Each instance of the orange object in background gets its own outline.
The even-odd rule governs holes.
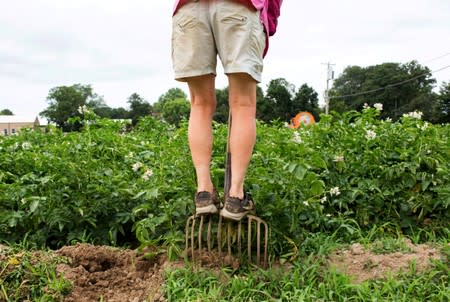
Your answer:
[[[307,112],[299,112],[295,117],[291,119],[290,129],[291,128],[295,129],[303,125],[310,125],[315,123],[315,119],[313,115],[311,113]]]

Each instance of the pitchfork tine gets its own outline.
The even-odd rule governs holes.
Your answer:
[[[241,233],[242,225],[242,221],[239,221],[238,226],[237,240],[238,248],[238,257],[241,258]]]
[[[192,221],[191,232],[191,241],[192,257],[193,262],[195,259],[194,250],[195,252],[195,244],[194,240],[195,238],[194,234],[195,228],[195,220],[196,222],[195,216],[191,216],[193,217]]]
[[[192,221],[194,216],[190,216],[187,220],[186,222],[185,235],[185,250],[187,254],[189,251],[190,236],[189,235],[190,227],[189,229],[190,224]]]
[[[259,220],[257,223],[257,263],[261,263],[260,260],[261,256],[261,252],[260,250],[261,246],[260,233],[261,222]]]
[[[199,229],[198,234],[198,238],[199,252],[201,252],[202,238],[202,231],[204,220],[204,216],[202,216],[204,215],[200,216],[200,221],[198,231]]]
[[[251,217],[248,216],[248,228],[247,241],[247,245],[248,261],[251,262],[251,243],[252,237],[251,233],[252,233],[251,221]]]
[[[231,239],[232,231],[231,233],[232,227],[232,222],[230,221],[228,221],[227,226],[227,241],[228,255],[230,258],[231,260]]]
[[[209,218],[207,234],[207,240],[208,252],[211,252],[211,238],[212,222],[212,217],[210,216]]]

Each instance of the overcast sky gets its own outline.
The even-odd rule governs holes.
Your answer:
[[[187,92],[186,86],[173,80],[170,52],[171,34],[171,12],[174,0],[129,0],[125,1],[105,0],[0,0],[0,109],[9,108],[15,115],[36,115],[48,106],[46,98],[50,89],[61,85],[90,84],[96,93],[102,96],[109,107],[127,107],[127,99],[134,91],[152,104],[171,87],[179,87]],[[450,65],[450,0],[384,0],[372,1],[350,0],[329,0],[307,1],[284,0],[277,34],[271,40],[269,52],[266,58],[261,86],[264,90],[271,79],[282,77],[297,87],[305,83],[312,87],[319,93],[321,102],[326,83],[326,66],[321,63],[332,62],[337,77],[348,65],[368,66],[388,62],[406,63],[414,59],[434,71]],[[434,74],[438,87],[444,82],[450,82],[450,67]],[[222,69],[218,67],[217,88],[224,88],[227,84]]]

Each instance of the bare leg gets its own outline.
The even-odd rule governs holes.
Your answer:
[[[211,154],[213,142],[212,131],[212,118],[216,107],[215,88],[215,79],[214,75],[206,75],[188,79],[188,83],[191,101],[191,107],[188,130],[188,137],[191,154],[197,177],[197,192],[204,191],[213,192],[213,187],[210,171]]]
[[[231,174],[232,176],[229,196],[243,199],[244,181],[246,173],[252,154],[256,138],[256,84],[255,80],[245,73],[234,73],[228,75],[229,81],[229,101],[232,117],[232,124],[230,138],[230,151],[232,155],[231,166]]]

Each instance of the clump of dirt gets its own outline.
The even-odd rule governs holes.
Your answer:
[[[371,251],[364,248],[361,244],[357,243],[353,244],[346,250],[339,250],[333,253],[329,258],[329,265],[346,274],[352,277],[354,283],[361,283],[370,279],[381,279],[385,277],[390,273],[395,274],[402,272],[406,272],[410,269],[410,265],[414,260],[415,264],[416,272],[419,273],[429,268],[431,259],[440,259],[440,253],[436,249],[424,244],[416,245],[412,244],[409,239],[405,239],[405,244],[410,252],[399,252],[380,254],[375,254]]]
[[[133,250],[126,250],[104,246],[96,246],[88,244],[78,244],[74,246],[66,246],[57,251],[58,255],[66,257],[70,260],[68,264],[58,264],[57,272],[73,283],[73,289],[70,295],[65,298],[65,302],[86,302],[97,301],[120,302],[165,301],[162,291],[162,286],[164,282],[164,270],[170,267],[185,266],[179,262],[168,262],[165,256],[161,255],[147,259],[144,252],[140,253]]]

